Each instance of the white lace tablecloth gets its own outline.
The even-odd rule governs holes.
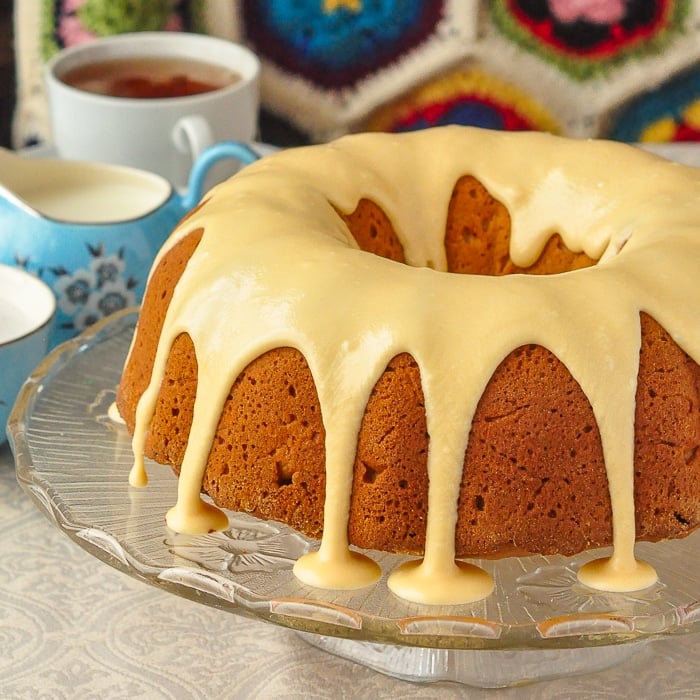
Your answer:
[[[188,699],[203,698],[329,698],[474,698],[700,698],[700,634],[673,638],[651,643],[625,663],[601,673],[540,683],[523,688],[486,691],[452,685],[423,686],[397,680],[308,646],[294,632],[192,602],[132,579],[84,552],[41,514],[16,483],[11,452],[6,444],[0,448],[0,699],[68,698]]]

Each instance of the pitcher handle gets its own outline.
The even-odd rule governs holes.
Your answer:
[[[210,168],[219,161],[228,158],[233,158],[246,165],[257,161],[261,156],[245,143],[232,141],[224,141],[213,145],[202,152],[194,164],[189,176],[187,190],[182,199],[182,205],[186,211],[195,207],[202,198],[205,178]]]

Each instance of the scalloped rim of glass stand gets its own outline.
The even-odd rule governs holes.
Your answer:
[[[113,391],[137,318],[137,309],[127,309],[106,319],[81,336],[58,347],[33,372],[22,389],[8,421],[8,435],[14,452],[18,481],[42,512],[72,539],[93,556],[134,577],[178,595],[231,612],[262,619],[303,632],[383,644],[450,649],[567,649],[621,644],[677,633],[700,630],[700,575],[675,570],[676,563],[699,561],[700,537],[664,543],[681,551],[670,555],[672,569],[664,573],[661,584],[649,593],[629,596],[598,594],[576,584],[575,569],[596,554],[591,552],[574,558],[540,557],[479,562],[495,575],[498,589],[490,598],[468,607],[436,608],[408,604],[394,597],[386,587],[385,575],[368,593],[316,591],[295,580],[290,565],[253,571],[253,584],[236,572],[210,569],[190,559],[172,566],[154,565],[137,554],[107,527],[96,527],[89,517],[81,519],[71,509],[71,475],[46,469],[51,460],[40,463],[35,434],[48,435],[45,421],[40,432],[35,430],[36,413],[56,388],[63,372],[69,372],[76,363],[97,358],[100,365],[111,369],[112,378],[92,377],[86,401],[88,432],[93,418],[96,431],[100,425],[90,411],[100,393]],[[266,524],[249,516],[230,513],[252,527],[268,527],[285,537],[296,538],[295,546],[313,547],[313,542],[276,523]],[[166,551],[168,542],[158,530],[163,514],[132,506],[130,511],[158,531],[152,544]],[[506,564],[520,572],[508,593],[503,592],[498,570]],[[256,589],[256,583],[279,577],[284,595],[271,595]],[[385,570],[406,558],[372,552]],[[169,469],[150,464],[149,474],[155,472],[160,480],[175,479]],[[108,429],[120,440],[129,440],[124,427],[113,424]],[[522,619],[508,619],[508,613],[522,614],[523,599],[530,608]],[[692,589],[691,593],[673,588],[677,578]],[[116,356],[107,346],[119,340],[122,356]],[[99,477],[106,465],[90,463],[91,470]],[[652,555],[663,550],[647,549],[643,556],[657,566]],[[116,488],[109,480],[100,490],[106,492]],[[149,486],[138,496],[148,503]],[[488,612],[497,609],[500,620]],[[122,472],[127,483],[128,468]]]

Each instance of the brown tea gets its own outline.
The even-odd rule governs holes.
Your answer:
[[[224,67],[192,59],[149,57],[130,57],[101,60],[69,70],[60,77],[63,82],[75,88],[93,93],[123,98],[152,99],[188,96],[214,91],[233,84],[241,80],[239,75]]]

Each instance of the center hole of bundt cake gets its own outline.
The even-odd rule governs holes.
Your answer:
[[[576,253],[567,248],[559,234],[552,235],[546,243],[538,259],[526,267],[519,267],[510,258],[511,219],[506,207],[491,195],[485,187],[473,176],[465,175],[456,182],[451,195],[445,226],[444,241],[448,272],[494,276],[519,273],[536,274],[556,274],[594,265],[596,261],[582,252]],[[389,218],[379,206],[370,199],[361,199],[354,211],[349,214],[340,214],[361,249],[399,262],[406,262],[402,245]]]

